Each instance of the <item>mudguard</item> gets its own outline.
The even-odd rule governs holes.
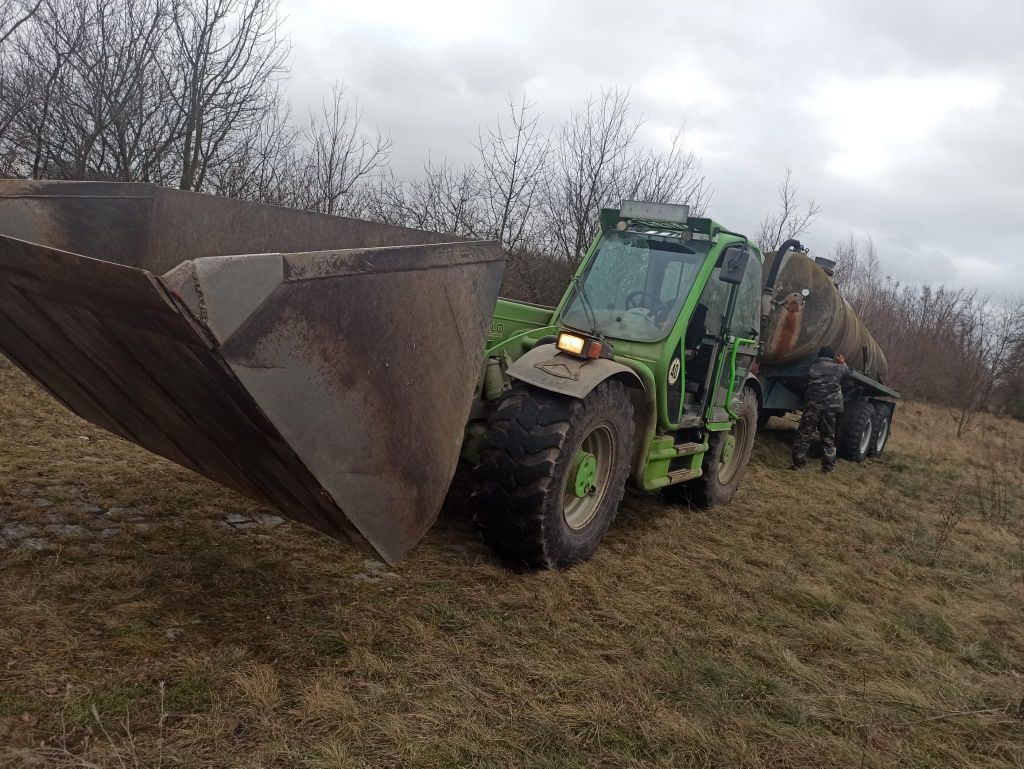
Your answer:
[[[624,376],[631,387],[643,388],[642,379],[630,368],[609,358],[584,359],[560,352],[554,344],[545,344],[534,348],[519,358],[505,372],[512,378],[545,390],[581,399],[585,398],[598,384],[612,377]]]

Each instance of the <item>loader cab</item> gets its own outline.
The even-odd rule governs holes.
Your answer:
[[[731,234],[709,219],[688,218],[686,211],[672,218],[683,207],[665,206],[666,211],[658,219],[629,216],[627,209],[602,211],[602,231],[555,315],[556,323],[574,331],[609,340],[617,357],[633,358],[651,367],[658,383],[659,427],[670,432],[686,425],[708,424],[727,425],[731,420],[731,402],[755,359],[759,329],[760,270],[763,257],[744,237]]]
[[[687,233],[677,230],[657,230],[646,227],[613,230],[605,235],[595,251],[562,313],[561,322],[580,331],[597,331],[607,337],[641,343],[657,342],[669,335],[675,325],[683,305],[707,256],[710,242],[694,241],[684,237]]]

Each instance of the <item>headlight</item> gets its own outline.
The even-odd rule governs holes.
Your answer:
[[[561,333],[558,339],[557,346],[559,350],[575,355],[582,356],[586,341],[584,338],[568,333]]]
[[[560,351],[581,357],[595,359],[600,357],[603,349],[603,345],[601,341],[578,336],[578,335],[562,332],[558,338],[557,347]]]

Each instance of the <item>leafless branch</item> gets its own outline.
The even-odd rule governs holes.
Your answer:
[[[765,253],[774,251],[787,240],[798,237],[808,229],[820,215],[821,207],[813,198],[808,200],[805,206],[801,206],[798,201],[799,188],[792,182],[792,171],[787,168],[782,182],[779,186],[777,208],[768,214],[761,220],[756,241]]]

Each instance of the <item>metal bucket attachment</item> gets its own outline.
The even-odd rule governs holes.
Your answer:
[[[96,183],[0,182],[0,350],[69,408],[91,422],[335,537],[345,534],[395,564],[419,541],[435,520],[454,473],[504,265],[503,254],[494,242],[441,242],[445,236],[140,185]]]

